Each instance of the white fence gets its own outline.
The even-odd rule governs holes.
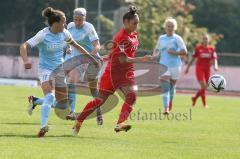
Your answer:
[[[30,60],[33,64],[33,68],[29,70],[25,70],[23,64],[21,57],[17,56],[6,56],[2,55],[1,57],[0,55],[0,77],[3,78],[11,78],[32,79],[37,79],[37,72],[38,58],[36,57],[31,57],[29,58]],[[216,73],[223,75],[226,79],[227,83],[227,87],[226,90],[233,91],[240,91],[240,83],[239,85],[240,77],[240,67],[224,66],[225,67],[220,67],[218,72]],[[194,65],[186,76],[184,73],[185,67],[185,65],[182,70],[182,74],[180,79],[177,84],[178,89],[179,88],[186,89],[197,89],[199,86],[196,79],[195,74],[195,69]],[[214,73],[214,71],[211,72]]]

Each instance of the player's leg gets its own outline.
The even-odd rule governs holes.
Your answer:
[[[170,97],[169,104],[169,111],[171,111],[173,107],[173,100],[176,93],[176,88],[175,87],[177,80],[175,79],[171,79],[170,82],[170,88],[169,93]]]
[[[46,81],[41,84],[41,86],[42,90],[45,96],[44,97],[43,102],[41,106],[41,128],[38,134],[38,137],[42,137],[44,136],[47,131],[48,133],[48,124],[47,126],[49,116],[51,111],[51,107],[53,104],[55,98],[53,92],[52,94],[53,89],[50,82],[48,81]]]
[[[204,107],[207,108],[208,108],[207,102],[206,99],[206,95],[207,85],[210,75],[210,69],[206,69],[205,71],[204,69],[204,78],[201,82],[201,91],[202,89],[201,94],[202,102]]]
[[[82,111],[77,117],[74,125],[72,129],[73,129],[72,132],[73,130],[73,135],[77,135],[79,132],[82,125],[82,124],[87,117],[99,107],[104,104],[104,103],[108,97],[108,95],[105,95],[99,94],[99,96],[94,98],[89,102],[87,104]]]
[[[170,85],[169,96],[170,94],[169,107],[169,111],[171,111],[173,107],[173,100],[176,93],[176,88],[175,88],[177,80],[180,78],[181,68],[181,66],[177,67],[175,67],[170,69],[171,73]]]
[[[97,79],[94,79],[88,78],[88,83],[90,90],[91,93],[93,97],[97,97],[98,96],[97,83]],[[96,108],[97,117],[97,121],[98,125],[102,125],[103,123],[103,116],[102,118],[101,108],[99,107]]]
[[[98,95],[98,91],[97,87],[98,77],[97,77],[100,70],[100,67],[96,67],[93,63],[89,63],[87,69],[87,75],[88,85],[90,89],[91,94],[93,97],[97,97]],[[103,123],[103,119],[101,111],[101,107],[97,107],[96,109],[97,119],[97,123],[98,125],[102,125]]]
[[[200,90],[199,90],[203,105],[203,106],[207,108],[206,101],[205,93],[206,91],[206,84],[205,80],[201,80],[200,82],[199,80],[200,88],[201,86]]]
[[[83,110],[78,116],[73,127],[73,134],[76,135],[77,135],[80,130],[81,126],[84,121],[96,108],[101,106],[105,102],[109,95],[114,93],[115,92],[115,88],[112,83],[110,77],[109,72],[105,72],[101,78],[99,82],[99,90],[98,97],[95,98],[87,104]]]
[[[165,112],[163,113],[167,115],[168,113],[169,115],[169,109],[170,93],[170,77],[169,75],[165,75],[163,76],[162,76],[160,80],[161,80],[162,93],[162,97],[164,109]]]
[[[78,82],[80,75],[78,70],[77,69],[73,69],[68,75],[68,99],[71,101],[70,106],[70,112],[69,116],[74,116],[75,109],[76,99],[76,83]]]
[[[53,88],[50,79],[51,72],[50,70],[40,69],[39,68],[38,73],[39,79],[41,83],[41,87],[44,95],[44,97],[42,101],[41,110],[41,126],[40,130],[38,134],[38,137],[43,137],[48,130],[48,124],[47,126],[49,116],[51,111],[51,106],[52,106],[55,99],[55,98],[52,92],[53,92]]]
[[[36,107],[38,105],[42,105],[43,101],[43,100],[44,99],[33,96],[29,96],[28,99],[28,103],[29,103],[27,111],[29,115],[32,115],[33,111]]]
[[[124,123],[128,118],[131,112],[132,112],[133,106],[136,100],[136,93],[134,89],[134,86],[132,85],[128,86],[125,86],[120,88],[120,89],[123,93],[125,97],[125,100],[123,106],[122,104],[122,108],[118,119],[117,124],[114,130],[117,132],[122,131],[128,131],[131,127],[131,125],[127,125]]]
[[[57,116],[63,119],[66,119],[67,116],[70,112],[70,106],[72,102],[71,99],[68,98],[68,87],[66,83],[66,78],[64,73],[63,71],[58,73],[58,76],[54,77],[54,81],[55,95],[56,99],[55,104],[54,103],[56,115],[59,115]]]
[[[196,72],[196,77],[200,86],[200,88],[192,98],[192,106],[194,107],[199,96],[200,97],[202,94],[202,88],[204,88],[204,81],[203,83],[204,79],[204,71],[196,66],[196,70],[195,74]]]

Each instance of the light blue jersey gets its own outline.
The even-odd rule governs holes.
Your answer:
[[[171,35],[173,36],[167,36],[166,34],[164,35],[159,36],[158,41],[156,47],[160,52],[160,59],[159,63],[164,65],[170,68],[173,67],[178,67],[182,65],[181,59],[179,55],[170,55],[168,52],[169,49],[171,49],[178,52],[182,50],[186,51],[187,52],[186,46],[183,40],[179,35],[175,34]]]
[[[93,25],[91,23],[87,22],[86,22],[79,28],[77,28],[74,22],[72,22],[68,24],[67,28],[71,34],[74,40],[83,47],[89,52],[92,52],[94,50],[94,46],[92,44],[93,41],[98,40],[99,40],[99,38],[95,30]],[[71,54],[67,54],[66,56],[66,60],[67,59],[81,54],[74,48],[72,48],[72,50]],[[98,55],[99,57],[99,54]]]
[[[69,31],[65,29],[64,30],[63,32],[57,33],[55,34],[51,32],[49,27],[46,27],[40,31],[33,37],[27,41],[28,44],[32,47],[33,47],[37,46],[39,50],[39,69],[44,69],[53,71],[55,69],[61,64],[62,64],[64,60],[63,57],[63,51],[67,44],[68,43],[72,41],[72,37]]]

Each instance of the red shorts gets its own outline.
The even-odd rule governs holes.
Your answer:
[[[114,75],[109,72],[111,71],[105,71],[102,76],[98,84],[99,92],[99,94],[105,95],[109,95],[114,93],[116,90],[117,89],[125,86],[134,85],[135,83],[134,78],[129,78],[129,79],[122,75],[123,74],[118,75]]]
[[[205,81],[207,84],[210,76],[210,68],[205,68],[197,67],[196,65],[196,76],[198,81]]]

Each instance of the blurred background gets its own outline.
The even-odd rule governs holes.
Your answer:
[[[67,23],[71,22],[74,8],[83,7],[87,9],[87,20],[94,25],[96,30],[99,35],[101,44],[104,44],[107,40],[111,40],[113,36],[122,26],[122,15],[127,11],[130,4],[137,6],[140,18],[139,33],[139,38],[140,42],[139,49],[139,56],[146,54],[151,54],[156,44],[157,39],[160,34],[165,34],[162,26],[165,19],[170,16],[176,18],[178,23],[178,28],[177,33],[181,35],[186,43],[189,53],[187,63],[190,59],[196,45],[201,42],[203,33],[209,33],[212,37],[211,42],[215,47],[218,54],[220,67],[217,73],[223,75],[227,81],[227,90],[236,93],[240,92],[239,82],[240,80],[240,32],[238,31],[240,27],[240,0],[147,0],[63,0],[9,0],[7,1],[2,1],[0,7],[0,83],[1,85],[10,84],[28,85],[32,82],[21,81],[15,79],[24,79],[33,80],[32,85],[36,86],[37,74],[38,51],[36,48],[31,50],[29,55],[35,64],[32,70],[24,70],[21,59],[19,56],[19,45],[33,36],[40,30],[45,27],[44,19],[41,15],[41,11],[48,6],[64,11],[67,18]],[[178,84],[178,88],[184,90],[195,89],[199,87],[195,78],[195,71],[193,66],[189,74],[185,76],[182,72],[182,77]]]

